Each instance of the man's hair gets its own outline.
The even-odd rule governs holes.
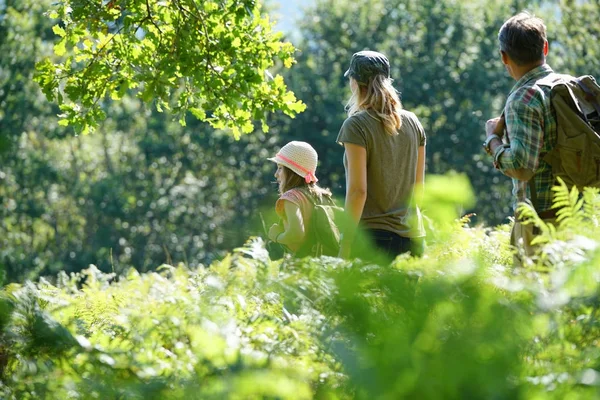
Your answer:
[[[546,31],[546,27],[541,19],[534,16],[526,12],[522,12],[507,20],[500,29],[498,36],[501,51],[507,54],[516,64],[521,66],[536,63],[544,60],[544,44],[547,40]]]

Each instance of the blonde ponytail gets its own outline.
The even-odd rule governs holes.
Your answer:
[[[397,135],[402,123],[401,113],[402,105],[397,92],[392,85],[392,80],[379,73],[372,78],[367,86],[361,86],[354,80],[355,86],[351,97],[346,106],[348,117],[364,110],[372,110],[382,122],[387,133],[391,135]]]

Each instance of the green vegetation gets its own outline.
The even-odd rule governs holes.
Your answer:
[[[583,207],[569,204],[557,232],[546,235],[541,260],[524,269],[507,268],[511,255],[507,247],[507,226],[495,230],[468,226],[468,219],[457,220],[447,228],[445,239],[432,244],[425,259],[400,258],[389,268],[330,258],[272,261],[259,238],[252,238],[246,245],[207,268],[193,269],[163,265],[155,272],[140,274],[132,268],[126,275],[103,274],[94,266],[75,274],[60,273],[54,281],[8,285],[3,292],[0,304],[2,398],[276,398],[291,399],[324,398],[405,398],[438,399],[488,398],[588,399],[598,396],[597,339],[600,327],[597,312],[599,288],[598,267],[600,261],[598,220],[587,214],[600,215],[600,202]],[[569,192],[563,187],[560,198],[569,198]]]
[[[497,2],[493,0],[425,2],[386,0],[368,3],[321,0],[314,3],[299,22],[296,62],[289,70],[283,63],[292,60],[292,51],[276,33],[263,31],[268,44],[275,41],[291,52],[286,56],[275,50],[267,52],[264,59],[272,76],[282,75],[288,87],[308,107],[294,119],[265,107],[264,114],[249,117],[259,129],[235,140],[230,129],[215,129],[176,106],[185,86],[195,91],[199,77],[189,76],[152,89],[161,92],[148,100],[141,97],[151,76],[136,77],[158,62],[165,74],[177,74],[191,62],[179,53],[147,52],[123,69],[106,69],[120,51],[160,39],[154,20],[166,36],[161,43],[166,46],[173,33],[162,28],[178,3],[188,10],[193,3],[181,0],[165,8],[150,0],[152,19],[143,20],[150,36],[135,36],[130,22],[148,16],[144,1],[52,2],[48,0],[6,0],[0,4],[0,69],[0,267],[9,282],[81,270],[94,263],[102,272],[124,273],[130,266],[145,272],[164,262],[208,265],[244,243],[249,236],[263,234],[261,216],[267,224],[276,196],[271,165],[263,161],[286,141],[300,139],[310,142],[320,154],[318,178],[340,198],[344,192],[342,148],[334,142],[344,117],[343,104],[350,94],[342,74],[354,51],[373,47],[388,54],[405,107],[417,113],[428,133],[428,174],[456,170],[467,174],[476,194],[475,203],[463,206],[465,213],[475,213],[474,223],[503,224],[510,212],[510,181],[495,170],[481,148],[484,120],[498,113],[511,84],[497,55],[496,32],[505,17],[525,7],[536,10],[548,23],[551,47],[549,62],[558,70],[578,74],[600,72],[600,52],[595,24],[600,8],[590,1]],[[73,75],[60,84],[55,66],[75,59],[79,47],[54,32],[93,42],[101,35],[111,37],[122,27],[112,52],[101,52],[90,70],[84,60],[67,66]],[[68,127],[57,124],[65,111],[45,100],[34,76],[63,91],[71,86],[75,98],[63,97],[61,105],[82,104]],[[215,21],[213,35],[240,35],[253,24],[266,24],[266,15],[256,16],[257,2],[217,2],[240,12],[239,30],[222,32]],[[216,89],[196,92],[197,101],[213,94],[238,110],[249,111],[236,93]],[[140,84],[110,98],[120,74],[130,74],[124,82],[136,81]],[[199,74],[205,74],[206,48],[190,47]],[[234,18],[233,14],[209,8],[205,18]],[[224,49],[217,43],[209,50],[229,58],[235,49]],[[86,120],[87,112],[97,106],[106,117]],[[98,125],[93,135],[80,135],[85,130],[78,120],[83,124]],[[64,55],[53,54],[56,43],[65,43]],[[270,131],[263,134],[260,115],[264,115]],[[242,71],[247,67],[232,61],[230,68]],[[171,24],[195,24],[192,17]],[[106,31],[92,28],[106,21]],[[239,74],[232,74],[232,83],[242,79]],[[257,86],[275,84],[267,78]],[[240,10],[249,3],[252,14]],[[190,44],[195,38],[187,36],[180,38]],[[82,18],[69,19],[76,10]],[[206,77],[217,86],[224,82]],[[99,94],[106,83],[106,95]]]

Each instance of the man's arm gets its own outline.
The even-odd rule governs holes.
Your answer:
[[[519,102],[509,109],[508,124],[511,139],[509,145],[503,143],[501,139],[503,135],[506,124],[504,117],[499,117],[486,121],[486,133],[489,145],[489,152],[494,158],[494,164],[504,175],[523,181],[528,181],[534,176],[534,172],[537,167],[543,139],[542,118],[539,106],[534,102],[527,104]]]
[[[522,181],[528,181],[534,176],[534,172],[531,170],[521,168],[523,169],[511,170],[511,169],[502,171],[504,174],[512,178]]]
[[[510,169],[511,168],[502,170],[502,173],[511,178],[517,179],[523,181],[529,181],[533,177],[534,173],[531,169],[526,168],[522,168]],[[495,164],[498,164],[498,160],[504,151],[509,151],[510,147],[508,147],[499,139],[493,138],[490,142],[489,149],[490,147],[490,154],[494,156],[494,160]]]

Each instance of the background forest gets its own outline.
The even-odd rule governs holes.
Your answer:
[[[353,52],[363,49],[378,49],[391,58],[396,87],[401,91],[404,107],[417,113],[428,133],[427,173],[432,174],[454,170],[468,174],[476,193],[476,204],[463,211],[477,213],[473,221],[493,225],[508,221],[511,182],[493,169],[481,147],[484,121],[498,113],[513,82],[504,70],[498,56],[496,34],[504,19],[518,10],[531,9],[547,21],[551,51],[548,61],[557,71],[600,76],[599,7],[597,1],[414,1],[384,0],[374,2],[316,1],[297,16],[296,63],[292,68],[272,71],[282,73],[288,86],[307,107],[294,119],[280,113],[269,116],[267,134],[258,129],[238,139],[187,114],[185,127],[173,116],[126,94],[120,101],[103,100],[102,109],[107,117],[93,134],[83,135],[58,123],[60,110],[46,99],[33,79],[36,63],[52,55],[58,36],[52,31],[53,21],[44,14],[50,7],[50,0],[7,0],[0,2],[0,266],[7,282],[79,270],[95,263],[100,270],[120,272],[132,266],[143,272],[163,263],[208,264],[252,235],[263,234],[262,219],[268,220],[276,195],[272,165],[264,159],[289,140],[301,139],[312,143],[320,155],[318,177],[340,197],[344,192],[342,148],[335,143],[349,92],[343,73]]]
[[[556,227],[544,224],[530,208],[523,211],[540,230],[538,255],[514,267],[509,246],[510,182],[492,168],[481,148],[485,120],[499,113],[512,83],[500,63],[495,35],[505,18],[525,8],[546,19],[551,50],[548,61],[557,71],[600,76],[600,1],[386,0],[368,1],[315,0],[296,16],[291,44],[270,31],[266,15],[277,7],[275,3],[259,4],[252,0],[0,0],[0,331],[0,398],[7,399],[476,399],[597,399],[600,395],[600,201],[598,188],[587,188],[580,194],[564,186],[555,188],[555,206],[562,206]],[[386,267],[330,257],[297,259],[272,257],[264,243],[264,225],[272,222],[276,191],[273,164],[264,160],[290,139],[312,142],[321,157],[317,176],[341,198],[344,194],[342,148],[334,143],[350,91],[342,75],[354,51],[376,49],[388,54],[405,107],[419,116],[428,134],[427,175],[423,206],[428,224],[428,248],[423,258],[399,257]]]

